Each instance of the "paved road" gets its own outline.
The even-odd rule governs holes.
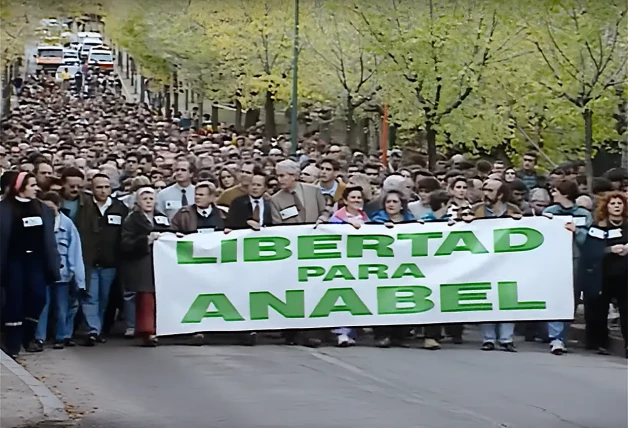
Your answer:
[[[521,344],[518,354],[478,351],[476,343],[461,346],[447,345],[442,351],[432,352],[419,349],[383,349],[360,347],[348,349],[322,348],[317,350],[271,345],[250,348],[234,346],[164,346],[154,349],[143,349],[122,341],[116,341],[94,348],[75,348],[27,356],[25,365],[77,412],[85,412],[81,428],[201,428],[261,428],[265,427],[308,428],[357,427],[361,428],[402,427],[441,428],[627,428],[628,373],[625,361],[616,357],[600,357],[577,351],[561,357],[551,356],[544,345]]]

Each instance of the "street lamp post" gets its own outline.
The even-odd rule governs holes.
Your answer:
[[[298,121],[297,117],[298,101],[298,97],[297,93],[298,89],[298,64],[299,42],[299,0],[294,0],[294,18],[295,22],[294,27],[294,41],[293,64],[292,101],[291,120],[291,149],[293,155],[296,155],[298,143]]]

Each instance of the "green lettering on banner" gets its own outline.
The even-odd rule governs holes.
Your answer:
[[[369,315],[373,315],[357,294],[352,288],[332,288],[327,290],[312,312],[309,318],[319,318],[328,317],[331,312],[350,312],[352,316]],[[337,304],[340,297],[342,300],[343,304]]]
[[[518,299],[517,282],[498,282],[498,288],[499,304],[500,310],[542,310],[546,309],[546,302],[542,301],[535,301],[519,302]]]
[[[458,231],[456,232],[451,232],[445,239],[435,254],[435,256],[447,256],[456,251],[467,251],[473,254],[485,254],[489,252],[482,244],[472,231]],[[460,245],[460,240],[463,243]]]
[[[423,286],[389,286],[385,287],[377,287],[378,313],[380,315],[405,314],[425,312],[433,308],[435,304],[428,298],[432,293],[430,288]],[[413,306],[397,307],[403,303],[409,303]]]
[[[243,258],[245,262],[260,262],[275,261],[287,259],[292,256],[292,252],[288,247],[290,244],[290,240],[282,237],[258,237],[253,238],[245,238],[243,241]],[[264,255],[261,253],[273,253]]]
[[[518,227],[520,228],[498,229],[494,230],[494,252],[496,253],[517,252],[534,250],[542,245],[544,241],[544,237],[542,233],[534,229],[526,227]],[[524,243],[513,246],[511,243],[511,235],[521,235],[525,236],[526,240]]]
[[[441,284],[440,288],[441,308],[441,312],[455,312],[478,311],[492,311],[492,303],[487,301],[487,291],[491,290],[491,283],[487,282],[482,283]],[[475,303],[463,303],[471,301]]]
[[[414,257],[424,257],[428,256],[428,243],[429,239],[437,239],[443,237],[443,233],[439,232],[428,232],[426,233],[397,234],[397,239],[402,240],[411,240],[411,255]]]
[[[340,251],[325,251],[328,250],[338,250],[338,244],[336,244],[342,240],[342,235],[320,235],[316,236],[298,236],[298,259],[301,260],[324,259],[335,259],[343,257]]]
[[[226,321],[244,321],[244,319],[226,296],[227,295],[221,293],[219,294],[199,294],[180,323],[199,323],[205,318],[222,318]],[[210,305],[214,305],[215,310],[209,311]]]
[[[176,241],[176,247],[177,263],[185,265],[188,264],[210,264],[217,263],[217,257],[194,257],[193,252],[194,246],[193,241]]]
[[[231,239],[227,240],[221,240],[221,258],[220,263],[228,263],[237,262],[237,239]]]
[[[250,292],[250,314],[251,320],[265,320],[269,319],[269,308],[272,308],[285,318],[305,318],[304,301],[304,290],[286,290],[286,298],[285,302],[281,300],[269,292]]]
[[[388,267],[387,265],[379,264],[361,264],[358,268],[358,279],[363,280],[368,280],[371,275],[375,275],[379,279],[388,279],[387,271]]]
[[[303,267],[298,267],[298,282],[307,282],[310,277],[319,277],[324,275],[326,271],[323,267],[315,266],[307,266]]]
[[[322,281],[330,281],[336,279],[355,280],[355,278],[346,266],[347,265],[335,265],[330,268],[325,277]]]
[[[402,278],[406,276],[410,276],[414,278],[425,278],[425,276],[416,264],[410,263],[404,263],[399,266],[390,279],[398,279]]]
[[[347,258],[359,258],[363,257],[364,250],[375,250],[377,257],[394,257],[394,253],[390,246],[396,241],[393,237],[386,235],[347,235]]]

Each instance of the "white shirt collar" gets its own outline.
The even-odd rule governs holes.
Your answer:
[[[15,196],[15,200],[19,201],[20,202],[25,202],[23,203],[31,202],[32,200],[27,198],[23,198],[18,196]]]
[[[251,196],[249,196],[251,204],[254,205],[256,200],[257,202],[258,200],[259,205],[263,205],[264,201],[263,196],[259,197],[260,198],[255,198]]]
[[[101,206],[99,205],[95,199],[96,198],[93,199],[101,214],[102,215],[104,215],[107,210],[112,204],[112,198],[110,197],[108,197],[105,203]]]
[[[202,209],[198,207],[196,207],[197,211],[198,214],[206,218],[210,216],[212,211],[212,206],[207,207],[209,208]]]

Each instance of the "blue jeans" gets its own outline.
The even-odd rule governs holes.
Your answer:
[[[123,300],[123,306],[125,318],[126,328],[129,329],[135,329],[136,319],[135,293],[135,292],[124,291]]]
[[[87,292],[81,304],[84,316],[89,329],[88,333],[97,335],[101,333],[112,284],[115,280],[116,272],[116,268],[107,268],[93,267]]]
[[[550,341],[555,340],[559,340],[563,341],[565,328],[566,323],[562,321],[552,321],[547,323],[548,332],[548,336]]]
[[[514,323],[491,323],[489,324],[482,324],[481,329],[484,343],[489,342],[494,344],[498,339],[500,344],[512,343],[514,334]]]
[[[35,334],[35,338],[42,341],[46,340],[50,306],[53,305],[56,318],[55,321],[55,341],[60,342],[67,338],[71,337],[73,325],[68,323],[71,321],[73,324],[73,318],[69,320],[68,314],[69,298],[69,283],[58,283],[47,286],[46,297],[46,303],[39,318]]]

